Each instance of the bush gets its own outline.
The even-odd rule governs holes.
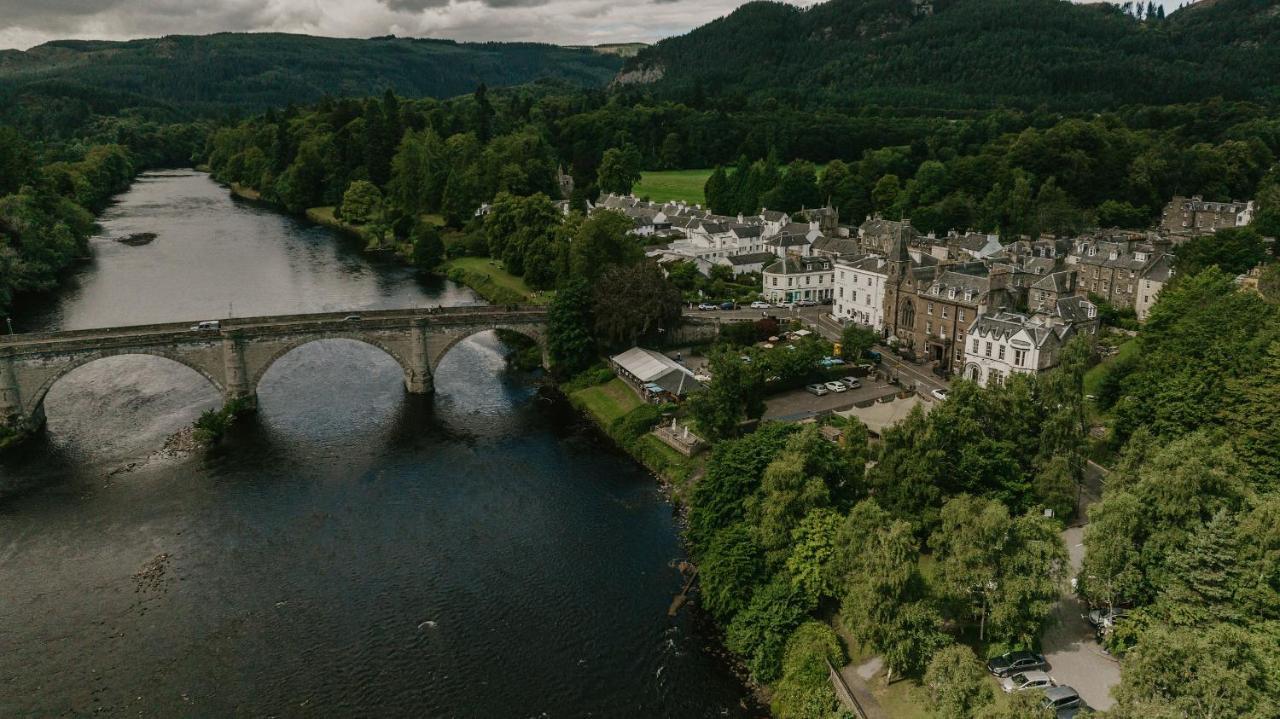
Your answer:
[[[935,711],[939,716],[957,719],[970,719],[977,710],[993,701],[994,693],[983,669],[973,651],[965,645],[952,645],[939,651],[930,662],[924,676],[924,683]]]
[[[844,715],[828,679],[828,661],[838,667],[845,663],[846,657],[842,643],[830,626],[818,621],[808,621],[797,628],[786,642],[782,664],[782,677],[775,689],[771,709],[781,719],[829,719]]]
[[[575,392],[609,382],[615,377],[613,370],[602,364],[598,364],[581,372],[565,382],[561,383],[560,390],[566,394],[571,394]]]
[[[646,403],[632,410],[627,414],[614,420],[611,433],[618,442],[625,445],[633,442],[650,431],[661,417],[664,408],[651,404]]]

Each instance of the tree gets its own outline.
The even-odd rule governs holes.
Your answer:
[[[567,282],[558,289],[548,309],[547,322],[547,348],[552,371],[563,377],[571,376],[589,367],[596,357],[595,341],[592,332],[594,324],[590,286],[584,279],[574,279]]]
[[[796,160],[790,164],[777,185],[763,195],[761,201],[764,206],[787,212],[794,212],[804,208],[813,208],[821,205],[815,168],[812,163],[800,160]]]
[[[740,439],[718,442],[714,446],[701,479],[693,485],[689,499],[688,537],[695,554],[710,543],[717,532],[742,520],[745,516],[744,501],[759,488],[764,471],[785,446],[790,436],[799,428],[795,425],[783,423],[767,423],[754,432]]]
[[[1141,229],[1147,227],[1150,221],[1149,214],[1145,208],[1135,207],[1127,201],[1107,200],[1097,207],[1098,225],[1102,227],[1115,227],[1129,229]]]
[[[700,583],[700,594],[703,606],[714,616],[723,621],[727,621],[746,608],[756,587],[767,575],[762,558],[762,551],[749,528],[742,524],[736,524],[717,533],[706,548],[699,565]]]
[[[1044,693],[1040,691],[1023,691],[1010,694],[1007,701],[1002,704],[997,702],[980,709],[976,715],[980,719],[1055,719],[1057,713],[1043,705]]]
[[[1117,704],[1107,716],[1129,719],[1150,716],[1146,709],[1152,706],[1169,707],[1169,716],[1188,717],[1239,717],[1245,719],[1260,719],[1280,715],[1280,672],[1274,671],[1280,656],[1274,641],[1230,625],[1213,625],[1171,629],[1159,628],[1148,631],[1125,656],[1122,666],[1124,681],[1113,691]]]
[[[601,192],[627,195],[631,193],[632,188],[641,178],[641,158],[638,150],[632,145],[628,144],[622,148],[611,148],[604,153],[597,171],[597,182]]]
[[[1006,507],[997,501],[961,495],[945,503],[942,512],[942,524],[929,539],[938,560],[941,583],[948,595],[957,601],[972,602],[979,621],[979,639],[984,638],[988,631],[996,639],[1027,644],[1035,640],[1057,600],[1067,564],[1067,554],[1053,522],[1035,514],[1011,518]]]
[[[828,624],[816,621],[809,621],[800,625],[786,642],[782,665],[782,677],[775,686],[771,705],[774,715],[782,719],[837,719],[845,714],[830,685],[828,670],[828,662],[835,666],[843,666],[845,659],[845,652],[839,638]]]
[[[391,175],[386,195],[400,208],[410,215],[418,215],[438,210],[448,173],[448,168],[445,162],[443,143],[435,132],[429,128],[419,132],[411,131],[405,134],[391,163]]]
[[[1071,457],[1064,455],[1054,455],[1037,474],[1033,482],[1033,491],[1037,500],[1047,508],[1052,510],[1057,517],[1066,518],[1071,517],[1076,508],[1079,483],[1077,464],[1084,461],[1082,457]]]
[[[748,605],[729,622],[726,633],[726,644],[729,649],[744,658],[753,678],[760,682],[771,682],[779,677],[785,645],[795,628],[801,624],[813,608],[802,595],[794,591],[788,578],[779,574],[771,581],[754,592]]]
[[[729,181],[723,166],[718,165],[709,177],[704,186],[704,195],[708,208],[717,213],[726,214],[730,212]]]
[[[873,209],[895,220],[891,213],[897,205],[901,191],[900,179],[895,175],[889,174],[880,178],[876,183],[871,194]]]
[[[841,582],[838,572],[836,541],[843,519],[837,512],[826,507],[808,512],[792,532],[792,545],[785,562],[786,573],[792,578],[793,587],[808,596],[814,605],[837,595]]]
[[[988,705],[994,700],[994,693],[986,673],[971,649],[965,645],[953,644],[937,652],[929,663],[922,681],[933,704],[933,713],[941,719],[971,719],[979,709]]]
[[[490,256],[503,262],[506,270],[515,275],[526,275],[526,254],[530,248],[542,249],[540,244],[553,237],[562,217],[548,196],[541,193],[525,197],[517,196],[502,192],[495,197],[483,222],[484,232],[488,242]],[[547,262],[546,252],[539,252],[539,260]],[[550,253],[554,264],[554,253]]]
[[[431,222],[419,221],[414,226],[410,236],[412,247],[413,264],[421,270],[432,270],[440,264],[444,257],[444,248],[438,228]]]
[[[668,170],[680,168],[685,156],[683,148],[679,134],[673,132],[667,134],[662,144],[660,152],[660,162],[663,168]]]
[[[693,395],[687,403],[689,414],[697,424],[702,435],[714,440],[724,439],[735,435],[739,423],[747,416],[758,416],[763,413],[763,395],[764,375],[758,353],[748,352],[747,356],[756,358],[751,362],[743,362],[738,351],[726,348],[715,351],[711,356],[709,366],[711,380],[706,389]]]
[[[359,180],[352,183],[344,193],[341,208],[341,215],[344,220],[356,224],[366,224],[381,216],[382,198],[381,193],[373,183],[365,180]]]
[[[629,233],[633,225],[626,216],[616,212],[603,211],[594,213],[580,224],[570,244],[569,268],[572,276],[594,281],[609,267],[614,265],[627,266],[637,263],[643,258],[643,248]]]
[[[925,668],[937,652],[952,641],[942,630],[943,622],[940,614],[932,602],[920,600],[900,606],[891,618],[880,649],[887,668],[887,679],[891,680],[895,672],[900,675],[917,674]]]
[[[870,328],[851,323],[844,327],[841,333],[841,358],[849,362],[855,362],[863,358],[872,348],[879,339],[879,334]]]
[[[1222,229],[1211,235],[1204,235],[1194,238],[1178,247],[1175,266],[1179,273],[1189,275],[1196,274],[1214,264],[1229,275],[1234,276],[1246,272],[1263,261],[1266,256],[1266,247],[1261,236],[1251,227]]]
[[[614,346],[633,346],[643,337],[656,338],[657,334],[675,328],[680,320],[683,303],[679,290],[670,283],[656,264],[648,261],[627,266],[615,265],[605,268],[593,291],[593,309],[596,335],[599,340]]]

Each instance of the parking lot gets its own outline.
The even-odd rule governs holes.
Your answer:
[[[1057,683],[1074,687],[1090,707],[1099,710],[1108,710],[1114,703],[1109,690],[1120,682],[1120,668],[1117,661],[1105,653],[1095,639],[1092,627],[1080,617],[1087,609],[1068,587],[1054,610],[1054,625],[1047,630],[1043,639],[1043,652],[1051,667],[1049,673]],[[1078,572],[1083,558],[1084,549],[1082,544],[1083,528],[1076,527],[1065,530],[1062,535],[1071,559],[1072,575]]]
[[[816,396],[803,388],[785,391],[767,399],[764,419],[791,421],[802,420],[824,412],[847,409],[856,404],[875,401],[880,398],[896,394],[898,388],[879,379],[861,378],[862,387],[844,392],[830,392],[823,396]]]

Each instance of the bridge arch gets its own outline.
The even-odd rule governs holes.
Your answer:
[[[429,360],[429,367],[432,373],[436,372],[444,358],[453,347],[465,340],[482,333],[490,331],[507,331],[521,335],[535,343],[543,353],[543,362],[545,368],[547,348],[544,333],[540,325],[506,325],[473,327],[464,329],[456,333],[448,335],[447,340],[439,345],[431,354]]]
[[[94,352],[78,356],[58,368],[56,372],[45,379],[29,397],[23,397],[23,410],[27,417],[43,417],[43,405],[49,391],[63,378],[80,368],[100,360],[120,356],[158,357],[183,366],[192,370],[205,379],[218,391],[219,395],[225,395],[225,386],[214,370],[178,353],[155,349],[126,349],[124,350],[107,350]]]
[[[412,373],[411,357],[404,357],[404,353],[377,338],[354,333],[327,333],[323,336],[307,337],[285,343],[273,349],[271,353],[248,369],[248,385],[255,393],[263,377],[278,360],[295,350],[310,344],[332,340],[347,340],[375,348],[393,359],[401,368],[407,377]]]

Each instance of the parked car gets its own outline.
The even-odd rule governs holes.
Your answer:
[[[948,390],[944,389],[935,389],[931,391],[931,396],[936,399],[940,401],[944,401],[948,398],[949,394]]]
[[[870,350],[866,352],[867,357],[874,363],[880,363],[882,360],[882,355],[878,351]]]
[[[718,309],[718,306],[715,304],[704,302],[698,305],[698,309],[702,311],[710,311]]]
[[[1001,684],[1004,693],[1011,693],[1035,689],[1046,689],[1055,686],[1053,679],[1046,673],[1042,671],[1025,671],[1002,679]]]
[[[796,302],[795,305],[799,307],[814,307],[818,305],[817,301],[807,299],[803,299]]]
[[[736,309],[736,303],[729,301],[727,301],[720,304],[719,309],[728,311]]]
[[[763,301],[753,301],[750,306],[753,309],[770,309],[771,305],[767,302]]]
[[[841,378],[841,380],[848,389],[857,389],[861,387],[861,382],[857,378],[850,376]]]
[[[1083,616],[1088,623],[1096,629],[1108,628],[1114,625],[1116,621],[1124,618],[1128,614],[1127,610],[1119,608],[1098,608],[1090,611]]]
[[[1082,707],[1083,703],[1079,694],[1074,688],[1067,686],[1056,686],[1045,689],[1045,697],[1042,706],[1047,709],[1053,709],[1061,718],[1067,711],[1072,715]]]
[[[807,385],[805,388],[808,392],[817,396],[822,396],[828,394],[829,391],[825,385],[816,383]]]
[[[861,363],[855,366],[858,370],[863,372],[867,375],[873,374],[876,370],[875,365],[868,363]]]
[[[826,388],[831,391],[839,393],[847,391],[848,387],[841,381],[830,381],[825,383]]]
[[[351,314],[344,317],[344,321],[349,322],[358,322],[362,319],[360,315],[356,314]]]
[[[200,332],[209,331],[220,331],[220,321],[216,320],[209,321],[202,321],[190,327],[190,331],[196,331]]]
[[[996,677],[1003,678],[1013,674],[1031,670],[1044,670],[1049,667],[1043,655],[1028,651],[1013,651],[990,659],[987,663],[988,671]]]
[[[845,364],[844,360],[836,357],[824,357],[819,360],[817,364],[823,367],[828,368]]]

